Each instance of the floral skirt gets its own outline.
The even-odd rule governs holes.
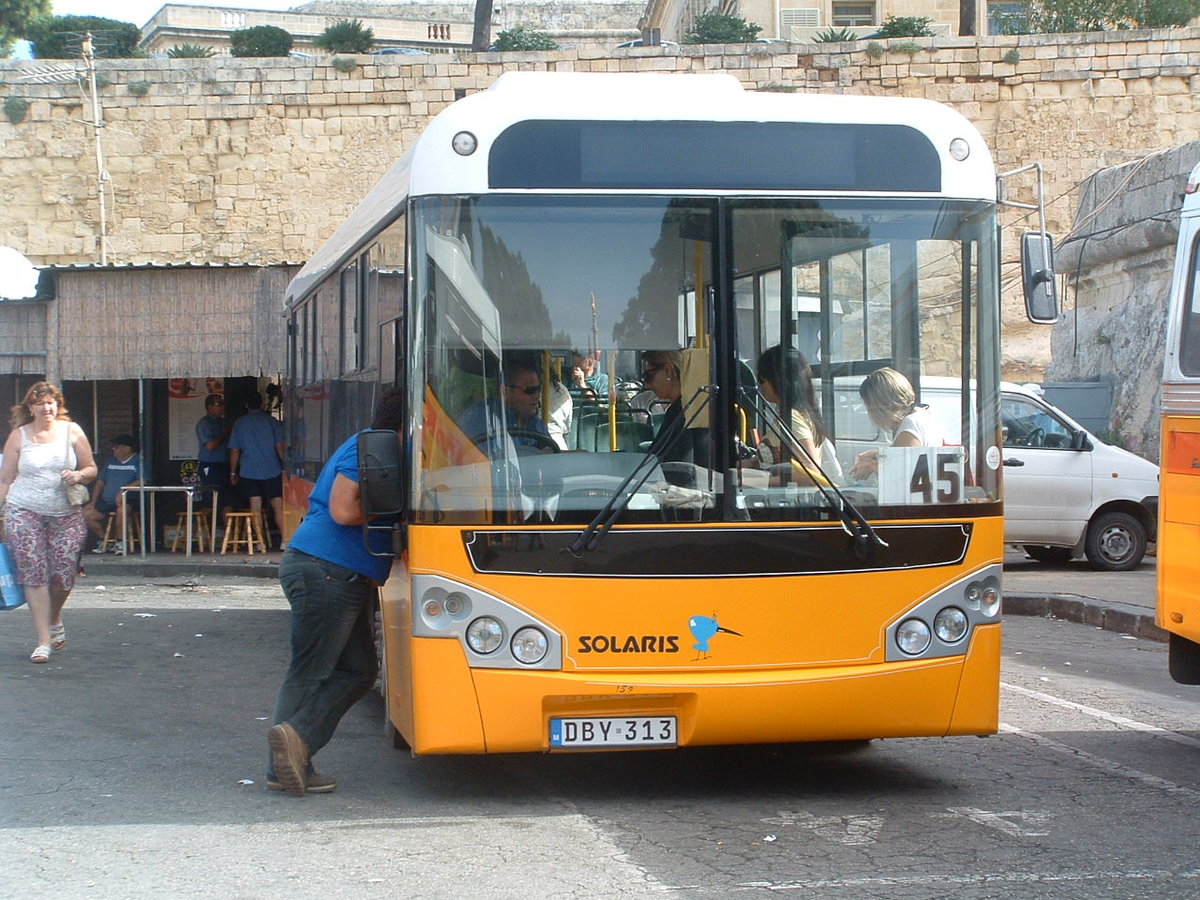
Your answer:
[[[86,537],[87,528],[81,512],[77,510],[63,516],[49,516],[10,506],[5,510],[5,541],[12,555],[18,574],[18,582],[34,587],[58,584],[69,592],[73,587],[78,568],[79,555]]]

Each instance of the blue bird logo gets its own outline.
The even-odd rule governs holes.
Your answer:
[[[714,617],[700,616],[694,616],[689,619],[688,626],[691,633],[696,642],[692,647],[699,652],[693,661],[708,658],[709,642],[717,633],[723,633],[742,636],[739,632],[720,626],[714,613]]]

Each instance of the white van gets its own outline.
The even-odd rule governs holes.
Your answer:
[[[1004,433],[1004,468],[1005,542],[1022,545],[1030,556],[1043,562],[1065,562],[1082,553],[1096,569],[1115,571],[1130,570],[1142,562],[1148,542],[1156,539],[1159,468],[1154,463],[1100,440],[1032,390],[1006,382],[1002,386],[1001,417]]]
[[[1006,382],[1001,385],[1001,418],[1003,430],[1003,493],[1005,508],[1005,543],[1021,545],[1032,558],[1049,563],[1063,563],[1083,554],[1096,569],[1119,571],[1135,568],[1143,559],[1149,542],[1156,538],[1159,467],[1131,453],[1103,442],[1029,388]],[[869,419],[857,393],[857,379],[839,379],[836,395],[837,452],[843,467],[848,472],[858,452],[887,442],[887,438]],[[940,417],[950,444],[957,443],[960,429],[959,386],[958,380],[926,375],[921,382],[921,399]]]

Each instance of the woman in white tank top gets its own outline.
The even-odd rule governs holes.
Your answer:
[[[11,552],[33,621],[38,643],[29,660],[36,663],[48,662],[52,650],[63,650],[67,641],[61,613],[74,583],[86,528],[80,508],[69,505],[62,483],[89,484],[99,475],[88,439],[79,426],[70,421],[61,390],[48,382],[37,382],[27,391],[21,404],[12,408],[12,431],[5,443],[0,471],[0,504],[5,514],[5,541]]]

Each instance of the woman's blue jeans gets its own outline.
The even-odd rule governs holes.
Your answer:
[[[373,634],[373,618],[377,589],[374,582],[348,568],[288,548],[279,565],[279,580],[291,607],[291,662],[278,694],[274,714],[274,724],[289,723],[304,740],[311,756],[328,743],[343,715],[374,686],[379,671]]]

